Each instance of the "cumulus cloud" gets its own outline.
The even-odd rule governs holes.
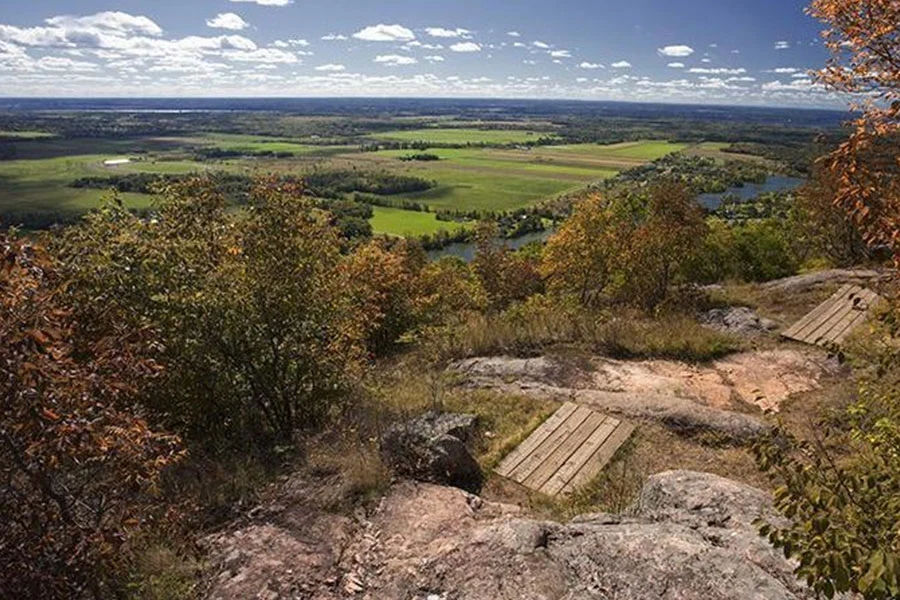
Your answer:
[[[585,61],[579,64],[579,68],[584,69],[590,70],[601,69],[605,69],[604,65],[600,63],[593,63]]]
[[[748,71],[744,68],[736,68],[732,69],[728,68],[692,68],[688,71],[695,74],[716,75],[743,75]]]
[[[681,62],[672,62],[667,64],[667,67],[672,68],[679,69],[683,69],[685,68],[685,64]]]
[[[419,62],[413,57],[397,55],[377,55],[373,62],[390,66],[413,65]]]
[[[427,27],[425,30],[428,35],[432,37],[445,38],[450,38],[469,37],[471,33],[470,30],[459,28],[453,29],[449,29],[438,27]]]
[[[348,39],[347,36],[341,34],[330,33],[319,38],[324,41],[343,41]]]
[[[670,45],[658,49],[658,53],[663,56],[677,58],[682,58],[690,56],[695,53],[694,49],[686,45]]]
[[[478,52],[482,49],[480,45],[476,43],[472,42],[460,42],[450,46],[449,49],[454,52],[465,53]]]
[[[517,31],[508,31],[507,34],[508,36],[517,38],[520,37],[521,37],[521,33]]]
[[[398,24],[388,25],[382,24],[372,26],[368,26],[353,34],[354,38],[365,41],[382,42],[407,42],[415,39],[414,33],[409,29]]]
[[[769,70],[765,71],[768,73],[783,74],[793,74],[798,73],[801,69],[790,67],[779,67],[774,69]]]
[[[531,43],[534,47],[542,49],[549,49],[550,45],[544,42],[540,41],[535,41]]]
[[[329,63],[314,67],[316,71],[325,72],[341,72],[346,70],[346,67],[342,64],[337,64]]]
[[[774,45],[774,49],[777,50],[785,50],[790,48],[790,43],[787,41],[776,41]]]
[[[244,19],[235,13],[220,13],[213,18],[206,20],[207,27],[231,30],[242,30],[250,26]]]
[[[88,16],[77,17],[66,15],[49,18],[44,21],[49,25],[66,30],[86,30],[95,29],[124,34],[132,34],[154,36],[154,37],[162,35],[163,31],[155,22],[145,16],[137,16],[117,11],[107,11]]]
[[[627,69],[632,67],[631,63],[627,61],[621,60],[623,61],[619,61],[612,64],[611,67],[617,69]]]
[[[282,7],[290,5],[294,0],[229,0],[232,2],[253,3],[262,6],[267,6]]]
[[[556,50],[550,52],[550,56],[554,58],[571,58],[571,53],[567,50]]]
[[[443,56],[437,55],[428,55],[430,56],[425,56],[424,59],[430,62],[444,62],[445,60]]]

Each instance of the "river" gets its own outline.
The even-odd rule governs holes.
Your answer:
[[[772,175],[763,184],[746,183],[742,186],[730,188],[722,193],[714,193],[702,194],[697,198],[703,207],[713,211],[721,205],[726,196],[732,196],[743,202],[751,200],[762,194],[772,192],[791,191],[806,183],[804,179],[793,177]]]

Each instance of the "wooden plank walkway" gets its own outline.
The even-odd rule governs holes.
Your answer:
[[[633,425],[568,402],[541,425],[521,444],[506,457],[495,470],[499,474],[531,489],[551,496],[566,495],[586,484],[599,474],[634,431]]]
[[[841,343],[858,327],[866,321],[870,308],[880,301],[880,297],[870,290],[853,285],[844,285],[831,297],[782,333],[782,337],[814,345],[827,346]]]

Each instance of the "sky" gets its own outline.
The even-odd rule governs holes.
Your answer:
[[[22,97],[308,97],[361,96],[537,98],[820,107],[844,107],[847,101],[816,85],[807,72],[822,66],[829,55],[818,38],[822,25],[804,14],[805,0],[140,0],[4,0],[0,5],[0,95]]]

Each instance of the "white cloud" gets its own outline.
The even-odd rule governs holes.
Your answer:
[[[89,16],[78,17],[66,15],[49,18],[44,21],[49,25],[66,30],[85,30],[96,29],[126,35],[136,34],[140,35],[159,36],[163,33],[162,29],[152,20],[144,16],[137,16],[122,12],[114,11],[108,11]]]
[[[319,38],[324,41],[343,41],[348,39],[346,35],[330,33]]]
[[[672,63],[668,63],[667,67],[672,68],[679,69],[683,69],[685,68],[685,64],[681,62],[670,62]]]
[[[774,49],[779,50],[785,50],[790,48],[790,43],[787,41],[776,41],[774,45]]]
[[[627,69],[632,67],[631,63],[623,60],[624,61],[619,61],[612,64],[611,67],[617,69]]]
[[[426,33],[431,37],[448,38],[469,37],[471,33],[469,30],[460,28],[453,29],[449,29],[438,27],[430,27],[425,29]]]
[[[428,55],[430,56],[425,56],[424,59],[430,62],[444,62],[445,60],[443,56],[437,55]]]
[[[345,66],[341,64],[326,64],[315,67],[315,71],[326,72],[341,72],[346,70]]]
[[[231,30],[241,30],[249,27],[249,23],[245,21],[238,15],[234,13],[220,13],[215,17],[206,21],[207,27]]]
[[[535,41],[531,44],[535,47],[542,49],[549,49],[550,45],[544,42],[540,41]]]
[[[354,38],[365,41],[384,42],[407,42],[415,39],[414,33],[409,29],[397,24],[392,25],[378,24],[379,25],[369,26],[353,34]]]
[[[550,56],[554,58],[571,58],[571,53],[567,50],[556,50],[550,52]]]
[[[580,83],[584,83],[589,81],[589,78],[583,77],[578,77],[577,79],[576,77],[576,82]]]
[[[390,66],[412,65],[418,63],[417,59],[408,56],[394,55],[380,55],[375,58],[373,62]]]
[[[509,31],[508,30],[507,35],[511,37],[517,37],[515,38],[521,37],[521,33],[517,31]]]
[[[690,56],[694,53],[694,49],[686,45],[670,45],[658,49],[658,53],[663,56],[678,58],[682,58]]]
[[[584,69],[590,70],[601,69],[605,69],[604,65],[600,63],[593,63],[585,61],[579,64],[579,68]]]
[[[733,69],[725,68],[690,68],[689,73],[699,74],[730,75],[743,75],[748,71],[744,68],[737,68]]]
[[[702,58],[700,63],[709,64],[713,61],[709,58]]]
[[[768,73],[785,74],[793,74],[798,73],[801,69],[790,67],[779,67],[774,69],[769,70],[765,71]]]
[[[466,53],[477,52],[481,51],[482,47],[478,44],[473,42],[460,42],[450,46],[449,49],[454,52]]]
[[[236,2],[253,3],[262,6],[266,6],[283,7],[291,4],[294,0],[229,0],[232,2]]]
[[[726,80],[728,82],[746,82],[748,83],[757,81],[755,77],[742,76],[744,77],[731,77]]]

